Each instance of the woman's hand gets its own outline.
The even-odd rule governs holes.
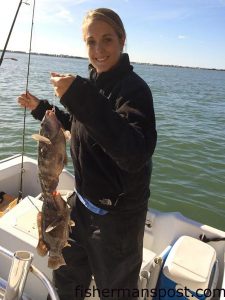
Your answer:
[[[68,74],[61,74],[53,72],[51,74],[51,78],[50,80],[53,85],[55,93],[56,96],[60,98],[63,96],[70,86],[75,79],[76,77],[72,75]]]
[[[28,92],[27,93],[21,94],[18,98],[18,103],[19,103],[21,107],[25,107],[29,109],[30,110],[34,110],[39,105],[40,101],[38,98]]]

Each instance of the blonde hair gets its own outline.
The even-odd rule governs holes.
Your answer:
[[[85,41],[85,38],[87,26],[92,22],[95,21],[103,21],[107,23],[114,29],[120,40],[124,40],[124,42],[126,38],[126,34],[123,23],[121,19],[117,13],[110,9],[106,8],[99,8],[97,9],[88,11],[83,21],[82,27],[83,37]]]

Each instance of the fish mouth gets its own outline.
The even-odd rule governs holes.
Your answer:
[[[45,116],[50,116],[50,117],[54,115],[55,117],[55,113],[54,109],[50,110],[47,110],[45,114],[47,115]]]

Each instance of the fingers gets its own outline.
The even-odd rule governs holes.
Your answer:
[[[52,83],[54,90],[54,92],[57,97],[61,97],[61,93],[60,92],[63,85],[61,80],[61,83],[60,80],[62,77],[58,76],[56,76],[56,73],[53,77],[52,75],[50,81]]]
[[[75,76],[68,74],[60,74],[55,72],[51,72],[50,82],[52,83],[54,88],[55,94],[57,96],[60,98],[62,97],[72,83],[75,79]]]
[[[63,74],[61,74],[57,72],[50,72],[50,74],[52,77],[56,76],[60,77],[61,75],[61,77],[65,75]]]
[[[74,75],[67,73],[69,74],[61,74],[57,72],[50,72],[50,76],[53,77],[65,77],[72,76]]]
[[[20,106],[24,107],[28,107],[29,105],[30,100],[27,96],[26,98],[26,94],[22,94],[22,95],[18,97],[18,102],[20,105]]]
[[[72,75],[70,74],[65,74],[51,73],[50,81],[53,85],[54,87],[58,86],[62,86],[68,81],[70,80],[65,80],[69,78],[69,79],[74,78],[72,79],[76,78]]]
[[[40,101],[40,100],[31,94],[32,93],[26,92],[28,93],[24,93],[19,96],[17,100],[20,106],[25,108],[25,107],[31,110],[35,109],[38,105]]]

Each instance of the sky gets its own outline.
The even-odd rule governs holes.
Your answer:
[[[125,52],[129,53],[130,61],[170,65],[225,69],[225,0],[36,0],[33,32],[32,51],[41,53],[60,54],[88,57],[81,33],[81,26],[84,15],[88,10],[103,7],[111,8],[118,13],[123,21],[127,34]],[[7,48],[9,50],[29,51],[29,46],[33,0],[23,0],[31,5],[22,4]],[[20,0],[0,0],[3,4],[0,9],[0,49],[3,49],[8,34]]]

